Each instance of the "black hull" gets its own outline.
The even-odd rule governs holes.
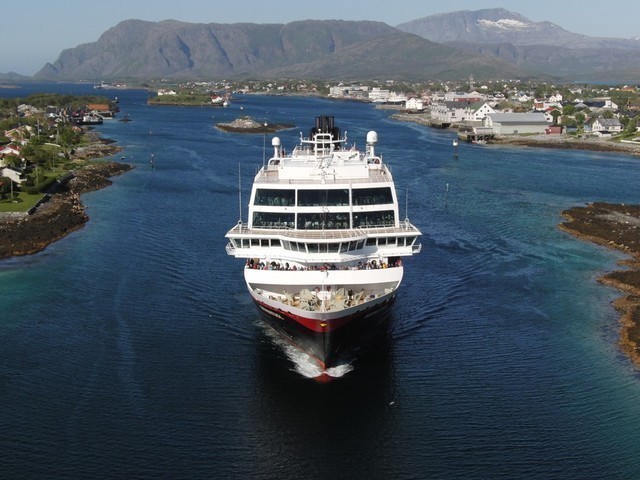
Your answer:
[[[388,319],[396,297],[394,295],[384,302],[352,319],[345,325],[338,329],[325,332],[318,332],[310,330],[293,319],[283,315],[281,311],[276,314],[261,304],[256,303],[261,316],[269,326],[287,341],[300,350],[314,358],[324,370],[338,365],[344,361],[352,360],[356,355],[372,341],[374,341],[381,327]]]

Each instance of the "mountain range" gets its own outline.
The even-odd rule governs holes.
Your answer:
[[[488,9],[434,15],[414,20],[393,27],[381,22],[329,20],[310,20],[279,24],[219,24],[187,23],[171,20],[156,22],[127,19],[103,33],[97,41],[64,50],[55,62],[46,64],[32,79],[59,81],[170,78],[177,79],[308,78],[334,80],[392,79],[401,80],[459,80],[473,75],[476,79],[547,79],[624,82],[640,77],[640,40],[590,37],[569,32],[550,22],[533,22],[522,16],[504,9]]]

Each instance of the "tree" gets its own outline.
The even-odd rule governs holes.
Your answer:
[[[625,126],[624,131],[626,133],[632,134],[636,132],[637,131],[638,121],[636,118],[631,118],[625,117],[627,118],[627,122]]]
[[[6,198],[7,194],[9,194],[11,191],[12,186],[11,185],[12,180],[10,178],[6,177],[0,177],[0,198]]]
[[[575,105],[569,103],[565,105],[563,105],[563,114],[567,116],[571,116],[575,113],[576,109],[575,110]]]

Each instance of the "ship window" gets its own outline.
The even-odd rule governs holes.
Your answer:
[[[377,242],[377,239],[375,238],[368,238],[366,244],[369,246],[376,246]]]
[[[295,203],[295,190],[269,189],[257,189],[254,202],[254,205],[273,206],[293,206]]]
[[[251,246],[259,246],[259,239],[251,239]]]
[[[293,228],[294,224],[294,214],[292,213],[257,212],[254,212],[253,217],[253,228]]]
[[[393,203],[393,197],[390,187],[385,187],[383,188],[375,188],[353,189],[352,191],[353,205],[380,205]]]
[[[387,245],[387,238],[385,237],[381,238],[378,238],[378,246],[383,246]]]
[[[271,239],[271,246],[274,247],[281,247],[281,241],[278,239]]]
[[[395,216],[392,210],[386,211],[360,212],[354,216],[354,228],[363,227],[380,227],[395,226]]]
[[[298,206],[347,206],[349,203],[349,195],[347,189],[332,189],[328,190],[298,190]]]
[[[291,245],[289,241],[283,240],[282,242],[283,248],[287,250],[291,250]]]
[[[407,237],[406,240],[406,244],[407,246],[411,246],[415,241],[417,237],[413,236],[415,237]]]
[[[319,249],[319,245],[316,243],[309,243],[311,244],[307,244],[309,254],[310,253],[318,253]]]
[[[349,242],[345,242],[340,244],[340,253],[343,253],[348,251]]]
[[[321,230],[326,229],[330,230],[339,229],[349,229],[349,214],[345,212],[343,213],[299,213],[297,219],[297,229],[316,230]]]
[[[340,245],[339,243],[332,243],[328,245],[329,249],[329,253],[338,253]]]
[[[391,237],[387,239],[387,244],[391,246],[395,246],[397,243],[397,238],[395,237]]]
[[[359,241],[358,240],[357,249],[362,249],[364,246],[365,241],[363,240]]]
[[[357,246],[357,242],[355,241],[351,241],[349,244],[349,250],[355,250]]]

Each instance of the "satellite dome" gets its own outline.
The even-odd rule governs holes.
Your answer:
[[[374,131],[369,131],[366,138],[367,144],[374,144],[378,142],[378,137],[376,132]]]

